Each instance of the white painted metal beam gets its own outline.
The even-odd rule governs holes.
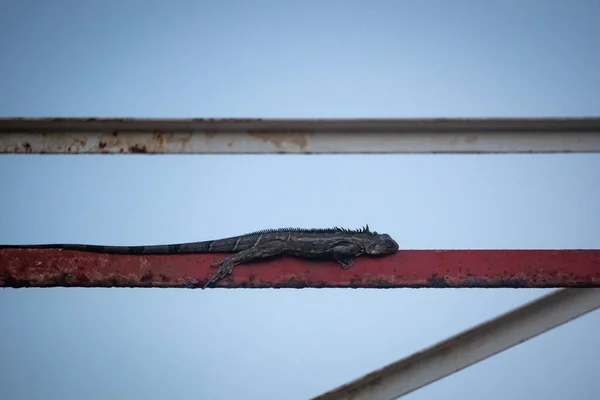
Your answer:
[[[540,153],[600,152],[600,118],[508,119],[348,119],[297,120],[231,119],[179,119],[175,120],[155,119],[32,119],[0,119],[0,153],[53,153],[72,154],[91,153],[206,154],[257,154],[280,153],[304,154],[327,153]]]
[[[395,399],[458,371],[558,326],[596,309],[600,307],[600,288],[586,288],[584,289],[565,289],[559,290],[486,322],[417,353],[389,365],[315,398],[312,400],[388,400]]]

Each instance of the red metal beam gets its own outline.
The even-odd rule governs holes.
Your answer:
[[[344,271],[336,263],[307,261],[287,257],[254,264],[237,266],[229,277],[217,283],[217,287],[240,288],[269,288],[337,287],[366,288],[420,287],[517,287],[536,288],[559,287],[600,287],[600,250],[403,250],[393,256],[375,259],[366,257],[357,258],[352,269]],[[212,266],[225,256],[220,254],[202,254],[161,256],[119,255],[60,250],[0,249],[0,287],[49,287],[62,286],[85,287],[166,287],[194,288],[202,287],[206,279],[217,270]]]

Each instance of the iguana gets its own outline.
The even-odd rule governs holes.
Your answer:
[[[397,253],[399,244],[387,234],[380,234],[370,230],[367,224],[364,228],[354,230],[336,227],[325,229],[286,228],[261,230],[238,236],[215,240],[175,244],[143,246],[111,246],[76,244],[9,245],[0,245],[0,248],[59,249],[118,254],[145,255],[204,253],[233,253],[225,258],[218,264],[219,270],[214,276],[206,281],[204,288],[228,275],[236,265],[256,260],[284,255],[303,258],[332,259],[339,263],[344,270],[352,267],[354,258],[361,255],[382,256]]]

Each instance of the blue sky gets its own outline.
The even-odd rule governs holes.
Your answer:
[[[600,44],[600,2],[583,0],[567,2],[317,1],[298,2],[118,1],[87,2],[61,1],[4,1],[0,6],[0,117],[261,117],[280,118],[593,116],[600,113]],[[393,236],[403,249],[530,248],[599,248],[600,236],[600,155],[519,155],[105,156],[4,156],[0,157],[0,243],[79,242],[105,244],[147,244],[210,239],[265,228],[285,226],[315,227],[368,225]],[[14,399],[188,399],[304,399],[318,394],[551,291],[547,290],[331,290],[327,289],[277,290],[56,289],[0,290],[0,397]],[[407,396],[411,399],[469,399],[594,398],[600,359],[600,314],[595,312]]]

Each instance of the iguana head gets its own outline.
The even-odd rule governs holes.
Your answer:
[[[366,254],[371,255],[382,255],[393,254],[397,252],[399,248],[398,243],[394,240],[387,234],[377,234],[373,239],[372,243],[366,246]]]

